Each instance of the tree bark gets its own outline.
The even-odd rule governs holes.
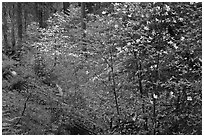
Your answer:
[[[27,5],[27,3],[24,3],[24,32],[26,35],[27,26],[27,22],[28,12],[26,7]]]
[[[23,30],[22,23],[22,5],[19,1],[17,4],[17,18],[18,32],[18,45],[17,50],[21,49],[21,47],[23,36],[23,32],[22,28]]]
[[[82,29],[85,30],[86,29],[86,25],[84,19],[85,21],[86,16],[85,11],[85,3],[83,1],[81,4],[81,18],[82,22],[81,20]],[[85,37],[85,33],[83,33],[83,37]]]
[[[10,15],[12,19],[11,22],[12,26],[11,35],[11,46],[12,54],[16,53],[15,52],[16,39],[15,36],[15,3],[12,3],[11,14]]]
[[[117,93],[116,86],[115,76],[114,72],[113,59],[113,52],[111,48],[110,56],[110,60],[111,66],[110,64],[111,72],[111,78],[112,82],[111,86],[112,84],[112,89],[111,89],[113,92],[115,100],[117,114],[118,116],[118,123],[119,125],[118,124],[120,131],[120,135],[122,133],[122,129],[119,127],[121,126],[120,123],[121,119],[120,118],[120,111],[119,106]]]
[[[36,2],[34,3],[35,15],[35,21],[38,22],[39,22],[39,18],[38,14],[39,16],[38,9],[38,2]]]
[[[70,3],[68,2],[63,2],[63,10],[64,14],[69,15],[70,13],[69,9]]]
[[[86,31],[86,26],[85,21],[84,21],[86,17],[85,8],[85,2],[81,2],[81,20],[82,34],[82,40],[83,44],[82,51],[83,52],[85,53],[85,58],[87,58],[87,54],[85,52],[87,51],[87,48],[85,44],[85,40],[84,40],[86,36],[85,29]]]
[[[3,9],[2,8],[3,12],[3,16],[2,14],[3,23],[2,25],[3,37],[4,43],[3,47],[4,45],[4,50],[3,50],[6,54],[9,48],[7,34],[8,29],[7,22],[7,17],[6,19],[7,15],[7,8],[6,3],[2,3]]]
[[[39,26],[40,28],[44,28],[44,24],[43,21],[44,23],[43,16],[43,11],[42,7],[43,9],[43,5],[44,4],[40,3],[39,13],[38,18],[39,16]]]
[[[157,129],[156,125],[157,121],[156,106],[157,100],[155,99],[158,99],[154,97],[155,95],[158,96],[158,88],[159,88],[157,84],[156,85],[152,95],[153,101],[153,135],[157,134],[156,133],[156,127]],[[156,73],[156,77],[155,82],[158,83],[159,79],[159,65],[160,57],[158,52],[157,54],[157,62]]]
[[[45,28],[46,26],[46,24],[44,18],[44,7],[45,9],[44,3],[42,3],[36,2],[35,5],[35,10],[36,14],[35,12],[37,20],[35,21],[39,22],[39,27],[41,28]]]

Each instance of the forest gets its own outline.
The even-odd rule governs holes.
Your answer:
[[[2,135],[9,135],[202,135],[202,2],[196,2],[2,2]]]

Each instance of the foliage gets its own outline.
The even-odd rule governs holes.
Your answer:
[[[202,63],[201,59],[202,49],[201,45],[202,35],[201,25],[202,17],[202,8],[201,3],[91,3],[93,4],[86,3],[87,12],[85,21],[86,25],[85,31],[81,27],[81,6],[73,3],[69,7],[69,16],[59,11],[51,15],[48,19],[46,28],[40,28],[38,23],[32,21],[27,27],[27,32],[26,41],[24,44],[25,51],[20,61],[20,65],[14,68],[18,75],[10,81],[5,81],[10,84],[10,88],[5,86],[3,90],[3,134],[125,134],[129,135],[136,134],[161,134],[165,135],[174,134],[202,134],[202,98],[201,85]],[[3,68],[15,64],[14,60],[9,60],[4,55]],[[97,6],[102,7],[96,11]]]

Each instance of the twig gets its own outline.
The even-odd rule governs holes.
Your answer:
[[[27,105],[27,103],[31,95],[31,92],[27,97],[25,101],[23,110],[21,114],[21,118],[19,119],[15,125],[19,124],[20,121],[25,112]]]

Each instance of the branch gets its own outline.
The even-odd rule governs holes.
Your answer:
[[[27,105],[27,103],[31,95],[31,92],[27,97],[25,101],[23,110],[21,114],[21,118],[19,119],[15,125],[19,124],[20,121],[25,112]]]

